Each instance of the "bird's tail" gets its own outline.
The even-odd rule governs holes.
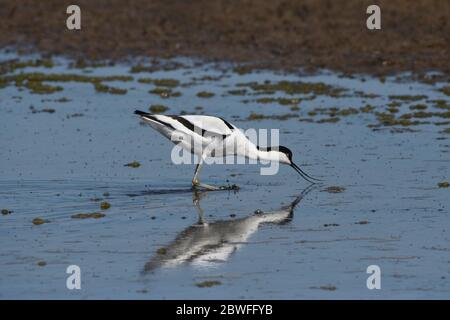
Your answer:
[[[134,114],[141,116],[151,116],[151,114],[149,113],[138,110],[136,110],[135,109]]]

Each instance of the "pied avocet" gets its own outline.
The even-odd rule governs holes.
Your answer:
[[[315,180],[320,181],[320,180],[309,176],[296,165],[292,160],[292,154],[291,150],[284,146],[261,148],[250,141],[241,130],[227,121],[218,117],[202,115],[157,115],[137,110],[136,109],[135,114],[139,115],[144,121],[157,131],[174,142],[181,145],[181,147],[190,152],[197,155],[199,159],[192,181],[192,187],[202,187],[209,190],[217,190],[226,189],[223,187],[217,187],[199,182],[199,173],[203,162],[208,157],[235,155],[245,157],[249,159],[257,160],[276,161],[280,163],[289,165],[293,168],[306,180],[311,183]]]

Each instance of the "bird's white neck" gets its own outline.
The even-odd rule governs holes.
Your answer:
[[[282,155],[280,152],[276,151],[271,151],[257,150],[257,160],[281,162],[282,156]]]

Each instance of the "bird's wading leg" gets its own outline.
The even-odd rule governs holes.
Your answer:
[[[218,190],[223,190],[219,187],[218,187],[206,184],[200,182],[199,178],[199,174],[201,169],[201,167],[206,156],[206,153],[204,153],[200,159],[200,160],[196,167],[193,179],[192,180],[192,184],[193,188],[201,187],[207,190],[215,191]]]

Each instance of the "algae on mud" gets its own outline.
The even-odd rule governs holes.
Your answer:
[[[152,113],[161,113],[166,112],[169,108],[163,105],[152,105],[149,107],[149,111]]]
[[[123,166],[134,168],[137,168],[141,166],[140,162],[136,161],[134,161],[129,163],[128,163]]]
[[[197,93],[197,97],[204,98],[210,98],[214,96],[214,93],[211,92],[201,91]]]
[[[223,283],[221,281],[213,280],[208,280],[206,281],[195,283],[195,287],[196,286],[200,288],[207,288],[220,285]]]
[[[329,193],[341,193],[345,191],[345,188],[344,187],[336,186],[330,186],[326,188],[322,191],[325,191]]]
[[[44,82],[72,82],[91,83],[97,92],[104,92],[114,94],[126,94],[128,90],[115,88],[104,85],[102,82],[113,81],[131,81],[134,79],[129,76],[88,76],[76,74],[60,74],[36,72],[30,72],[28,73],[22,73],[11,75],[0,75],[0,84],[3,83],[0,89],[6,87],[6,84],[14,83],[16,87],[24,87],[29,89],[31,93],[42,94],[48,94],[64,90],[62,86],[52,86],[44,84]]]
[[[36,225],[41,225],[45,223],[49,223],[50,222],[49,220],[38,217],[36,219],[35,217],[32,221],[33,224]]]
[[[94,213],[80,213],[72,215],[71,218],[76,219],[91,219],[89,218],[97,219],[105,217],[106,215],[102,213],[96,212],[92,212]]]
[[[438,183],[438,187],[441,188],[448,188],[450,186],[449,182],[445,181],[443,182]]]
[[[109,203],[105,201],[100,204],[100,208],[103,210],[106,210],[110,208],[111,207],[110,203]]]

